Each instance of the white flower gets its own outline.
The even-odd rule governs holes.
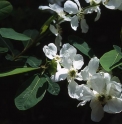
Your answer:
[[[50,24],[50,27],[49,28],[52,33],[56,36],[55,42],[55,46],[56,45],[59,52],[60,49],[60,47],[62,44],[61,40],[62,42],[61,32],[62,32],[59,24],[56,24],[56,28],[55,26]]]
[[[85,105],[86,102],[91,100],[90,104],[91,110],[92,108],[91,118],[93,121],[98,122],[101,120],[104,115],[104,111],[110,113],[118,113],[122,111],[122,107],[121,90],[122,92],[121,84],[116,82],[116,81],[111,80],[111,76],[109,74],[105,73],[96,73],[98,74],[94,74],[90,80],[91,88],[91,90],[87,85],[83,85],[78,88],[77,87],[77,92],[81,90],[81,96],[80,94],[78,98],[78,96],[77,97],[78,100],[82,100],[82,102],[77,106],[81,105],[81,106]]]
[[[58,71],[61,67],[59,63],[61,62],[61,58],[60,55],[57,54],[57,48],[53,43],[49,43],[51,44],[48,44],[48,47],[46,44],[43,48],[43,52],[45,53],[45,56],[52,60],[53,58],[57,63],[57,69]]]
[[[122,2],[122,0],[102,0],[103,5],[107,8],[112,9],[117,9],[121,6]]]
[[[88,64],[88,66],[86,66],[82,71],[81,69],[81,73],[83,80],[84,80],[88,82],[93,75],[96,74],[97,69],[98,71],[99,63],[99,59],[97,57],[93,57],[93,59],[92,57]]]
[[[60,54],[62,58],[62,59],[61,63],[64,68],[62,68],[59,70],[58,71],[55,75],[52,75],[51,79],[55,82],[62,81],[60,80],[65,80],[67,77],[68,82],[70,82],[75,79],[80,80],[82,80],[82,77],[78,71],[83,65],[84,64],[82,55],[78,54],[75,53],[77,52],[75,48],[69,44],[64,44],[62,47],[61,51],[60,49]]]
[[[71,17],[71,26],[73,30],[77,30],[78,24],[80,21],[80,25],[83,33],[87,33],[89,27],[88,26],[84,17],[84,12],[80,5],[79,1],[78,0],[74,0],[76,3],[73,2],[69,0],[65,2],[64,5],[64,11],[65,11],[70,14],[73,14],[75,16]]]
[[[39,6],[39,9],[43,10],[48,9],[53,11],[57,13],[59,16],[60,17],[64,19],[64,21],[70,21],[71,19],[65,15],[64,10],[63,12],[63,8],[56,4],[49,4],[49,6]]]

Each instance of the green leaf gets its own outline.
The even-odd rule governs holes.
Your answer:
[[[92,58],[94,56],[93,52],[86,42],[82,39],[76,36],[69,36],[68,39],[73,45],[74,46],[81,52],[90,58]]]
[[[8,48],[4,47],[0,47],[0,53],[4,53],[8,52]]]
[[[115,45],[113,45],[114,49],[122,56],[121,48],[119,46]]]
[[[41,30],[40,34],[42,34],[46,32],[51,22],[55,19],[56,15],[51,16],[46,22],[45,22],[41,28]]]
[[[24,83],[19,89],[17,93],[17,97],[15,99],[15,103],[16,107],[20,110],[26,110],[34,106],[40,101],[42,100],[46,92],[46,79],[43,77],[40,78],[38,75],[35,75],[33,76],[25,82]]]
[[[30,56],[29,58],[28,56],[26,63],[27,63],[32,67],[39,67],[41,65],[42,61],[42,60],[35,58],[37,57]]]
[[[115,68],[121,65],[122,65],[122,57],[116,50],[112,50],[110,51],[105,53],[100,59],[100,63],[102,66],[106,71],[110,71]]]
[[[27,48],[36,38],[39,34],[39,32],[38,31],[34,29],[35,30],[32,30],[28,29],[30,30],[26,30],[22,33],[24,34],[31,38],[31,39],[25,42],[23,42],[24,47]]]
[[[60,91],[60,88],[58,84],[59,83],[53,82],[52,81],[46,74],[45,76],[48,83],[48,89],[47,90],[50,94],[54,95],[58,95]]]
[[[0,1],[0,20],[6,17],[12,12],[13,8],[11,4],[9,3],[11,2],[5,1]]]
[[[15,31],[11,28],[0,28],[0,33],[2,37],[11,39],[15,40],[24,41],[30,40],[31,38],[23,34],[19,33]]]
[[[13,57],[15,55],[16,53],[16,52],[13,46],[13,45],[9,39],[4,38],[0,36],[0,46],[7,47],[11,52]]]
[[[9,70],[2,72],[0,72],[0,77],[11,76],[12,75],[24,73],[32,71],[39,69],[40,68],[30,68],[32,67],[28,68],[30,67],[26,68],[22,67],[24,68],[17,68]]]

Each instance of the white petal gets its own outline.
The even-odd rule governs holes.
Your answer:
[[[77,4],[79,8],[80,11],[81,7],[81,6],[79,1],[78,0],[74,0]]]
[[[47,9],[51,9],[52,10],[50,7],[46,6],[39,6],[39,9],[43,10]]]
[[[120,83],[120,81],[118,77],[114,76],[115,77],[112,77],[111,81],[117,81],[115,82]]]
[[[54,57],[54,55],[55,57],[57,52],[57,48],[53,43],[49,43],[51,44],[48,44],[48,47],[46,44],[43,48],[43,51],[45,54],[49,59],[53,59]]]
[[[50,24],[50,27],[49,28],[52,33],[56,36],[58,36],[58,31],[54,26]]]
[[[116,9],[121,5],[122,1],[120,0],[109,0],[106,5],[106,3],[103,3],[107,8],[112,9]]]
[[[74,57],[73,62],[73,66],[74,68],[79,70],[80,68],[81,70],[81,66],[82,67],[84,63],[82,55],[78,54],[77,53]]]
[[[87,65],[82,71],[81,69],[81,74],[84,81],[87,81],[88,80],[90,75],[89,74],[88,69],[89,69]]]
[[[77,51],[75,47],[74,47],[68,43],[67,43],[63,45],[61,50],[60,51],[60,56],[62,57],[67,56],[65,57],[70,57],[72,61],[74,57],[75,56]]]
[[[104,114],[103,108],[101,104],[97,101],[96,100],[92,100],[90,104],[91,110],[92,108],[91,116],[91,120],[97,122],[98,122],[103,118]]]
[[[99,59],[96,57],[95,57],[91,58],[91,60],[89,62],[88,66],[89,70],[88,70],[91,75],[95,74],[99,66]]]
[[[72,17],[71,20],[71,25],[72,29],[76,31],[78,26],[79,20],[78,22],[78,17],[76,15]]]
[[[63,68],[61,69],[57,72],[56,73],[56,74],[51,76],[51,80],[54,82],[58,82],[66,79],[68,71],[66,71],[68,70]]]
[[[64,11],[68,12],[70,14],[77,14],[78,12],[78,7],[74,2],[70,1],[66,1],[64,4]]]
[[[122,99],[116,98],[112,98],[112,99],[108,101],[106,105],[104,107],[104,111],[109,112],[109,111],[113,113],[120,113],[122,110]]]
[[[85,19],[81,19],[80,24],[82,31],[82,33],[87,33],[89,28],[87,24]]]
[[[98,21],[101,15],[101,11],[99,7],[96,7],[97,17],[96,15],[95,21]]]
[[[80,81],[84,80],[83,79],[81,73],[77,73],[75,79],[76,79]]]
[[[75,98],[75,99],[78,99],[79,97],[82,97],[82,90],[81,91],[79,90],[79,85],[73,80],[68,84],[68,93],[71,98]],[[80,91],[80,92],[79,91]]]
[[[62,59],[61,63],[63,67],[69,70],[71,69],[72,65],[72,60],[68,57],[64,56]]]
[[[94,74],[89,81],[92,89],[98,92],[99,93],[104,93],[106,88],[106,82],[104,78],[104,74],[98,73],[96,74]]]
[[[54,11],[58,14],[60,15],[60,12],[63,12],[63,8],[61,7],[57,4],[49,4],[49,5],[52,9]]]

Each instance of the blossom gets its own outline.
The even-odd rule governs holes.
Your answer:
[[[57,13],[59,16],[61,18],[65,21],[70,21],[70,18],[66,16],[65,11],[64,13],[63,8],[56,4],[49,4],[49,6],[39,6],[39,9],[43,10],[48,9],[53,11]]]
[[[55,82],[62,81],[60,80],[65,80],[67,77],[68,82],[70,82],[75,79],[80,80],[82,80],[82,77],[78,71],[83,65],[84,64],[82,55],[78,54],[75,53],[77,52],[75,48],[69,44],[64,44],[62,47],[61,51],[60,49],[60,53],[62,57],[61,65],[62,63],[62,66],[64,67],[57,71],[55,75],[52,75],[51,79]]]
[[[64,11],[65,11],[70,14],[73,14],[73,17],[71,17],[71,26],[73,30],[77,30],[78,24],[80,21],[80,25],[83,33],[87,33],[89,27],[88,26],[84,17],[84,12],[80,5],[79,1],[78,0],[74,0],[76,3],[73,2],[69,0],[65,2],[64,5]]]
[[[122,85],[114,80],[117,78],[111,79],[111,76],[107,73],[96,73],[98,74],[94,74],[90,80],[91,88],[90,88],[86,85],[85,84],[79,85],[79,89],[78,86],[75,94],[77,94],[76,97],[78,100],[82,100],[83,101],[79,103],[78,106],[81,105],[81,106],[85,105],[86,102],[91,101],[90,104],[90,106],[92,110],[91,115],[91,119],[96,122],[99,122],[102,118],[104,116],[104,112],[113,113],[118,113],[122,111],[122,102],[121,93],[122,89],[121,87]],[[81,91],[81,96],[80,94],[78,98],[78,91]]]

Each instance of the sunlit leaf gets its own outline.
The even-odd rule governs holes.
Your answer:
[[[0,77],[10,76],[13,75],[27,72],[33,71],[39,69],[37,68],[30,68],[32,67],[28,68],[30,67],[26,68],[22,67],[24,68],[17,68],[9,70],[2,72],[0,72]]]
[[[46,92],[46,79],[44,77],[40,77],[37,75],[35,75],[33,76],[25,82],[23,84],[19,89],[17,93],[17,95],[15,99],[15,103],[16,107],[20,110],[26,110],[34,106],[40,101],[42,100]]]
[[[51,60],[53,61],[50,61],[48,68],[49,73],[52,75],[56,73],[57,69],[57,62],[55,60]]]
[[[116,45],[113,45],[114,49],[122,56],[122,52],[120,47]]]
[[[121,65],[122,65],[122,57],[116,50],[112,50],[110,51],[105,53],[100,59],[100,63],[102,66],[106,71],[110,71],[115,68]]]
[[[15,31],[11,28],[0,28],[0,33],[2,37],[11,39],[15,40],[24,41],[30,40],[31,38],[23,34],[19,33]]]
[[[54,19],[56,15],[51,16],[46,22],[45,22],[41,28],[41,30],[40,34],[42,34],[47,31],[48,28],[50,24]]]
[[[0,20],[6,17],[12,12],[13,8],[10,2],[6,1],[0,1]]]
[[[37,57],[30,56],[29,58],[28,56],[26,63],[27,63],[32,67],[39,67],[41,64],[42,60],[35,58]]]
[[[76,36],[69,36],[68,39],[73,45],[74,46],[81,52],[90,58],[92,58],[94,56],[93,52],[86,42],[82,39]]]
[[[47,90],[50,94],[54,95],[58,95],[60,91],[60,88],[57,82],[52,82],[52,81],[46,74],[45,76],[48,83],[48,89]]]

